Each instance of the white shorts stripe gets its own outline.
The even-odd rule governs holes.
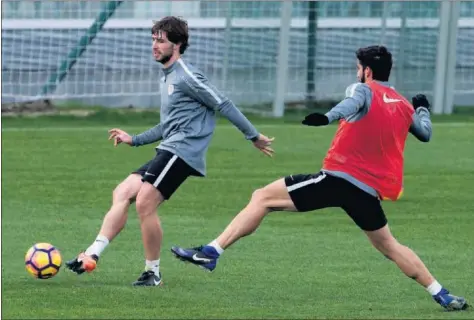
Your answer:
[[[166,165],[153,184],[153,185],[156,189],[160,183],[166,175],[172,166],[174,162],[178,159],[177,155],[173,155],[173,156]]]
[[[311,179],[304,181],[298,183],[287,187],[288,192],[291,192],[298,189],[302,188],[306,186],[314,183],[314,184],[318,183],[323,180],[326,176],[324,173],[322,174],[316,178]]]

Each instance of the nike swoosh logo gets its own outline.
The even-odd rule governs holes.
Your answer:
[[[201,258],[196,255],[198,254],[195,254],[192,256],[193,260],[198,261],[204,262],[208,263],[212,261],[211,260],[207,258]]]
[[[400,102],[403,100],[397,99],[388,98],[385,92],[383,96],[383,101],[386,103],[391,103]]]

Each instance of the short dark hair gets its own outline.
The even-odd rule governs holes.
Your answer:
[[[183,54],[189,46],[188,41],[189,36],[188,33],[188,25],[185,20],[175,16],[167,16],[158,21],[154,22],[154,24],[151,30],[151,34],[158,34],[159,31],[166,32],[168,38],[172,43],[177,44],[181,44],[180,49],[180,54]]]
[[[381,81],[388,81],[389,79],[392,66],[392,54],[388,51],[386,47],[382,46],[368,46],[370,47],[360,48],[356,51],[356,55],[360,63],[364,67],[370,67],[373,73],[373,79]]]

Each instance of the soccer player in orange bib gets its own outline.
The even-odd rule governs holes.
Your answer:
[[[210,271],[214,270],[218,259],[224,250],[241,238],[254,232],[268,213],[274,211],[290,211],[305,212],[330,207],[341,207],[366,234],[375,248],[392,261],[408,276],[424,287],[437,303],[447,310],[451,311],[467,309],[468,305],[464,298],[452,295],[435,279],[418,256],[411,249],[397,241],[391,233],[381,204],[382,200],[398,200],[403,191],[403,155],[408,132],[424,143],[431,139],[432,127],[430,117],[430,104],[422,93],[414,97],[411,104],[388,83],[392,65],[392,55],[384,46],[371,46],[357,50],[357,75],[359,82],[350,85],[346,90],[346,98],[325,114],[313,113],[306,117],[302,123],[309,126],[323,126],[335,121],[341,121],[331,146],[323,162],[322,170],[315,174],[296,174],[277,180],[254,192],[248,205],[234,218],[221,235],[207,245],[195,248],[172,247],[172,251],[177,258],[190,262]]]

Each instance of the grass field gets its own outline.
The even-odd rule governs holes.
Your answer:
[[[54,126],[47,120],[5,120],[2,138],[2,315],[4,319],[51,318],[111,319],[182,318],[387,318],[435,318],[439,319],[474,318],[474,312],[447,313],[434,303],[425,290],[407,278],[390,262],[371,247],[365,237],[341,210],[331,209],[306,214],[274,213],[269,216],[256,234],[242,240],[224,254],[215,272],[210,274],[174,259],[168,249],[173,245],[199,245],[212,240],[247,202],[253,190],[286,174],[317,171],[336,127],[310,128],[293,124],[269,123],[258,125],[263,133],[275,136],[276,157],[269,159],[259,153],[230,125],[220,124],[208,153],[208,177],[190,179],[159,211],[164,227],[164,246],[160,263],[165,285],[161,288],[136,288],[129,286],[143,270],[144,262],[139,226],[134,207],[124,231],[104,252],[98,268],[94,273],[80,276],[62,270],[54,279],[37,281],[26,273],[23,260],[26,250],[36,242],[51,242],[61,250],[64,259],[69,259],[88,246],[94,239],[110,203],[112,190],[128,173],[153,156],[153,146],[114,148],[107,139],[107,125],[69,120]],[[473,273],[474,257],[472,247],[474,243],[474,123],[435,123],[433,141],[423,145],[410,136],[406,150],[405,195],[399,202],[384,204],[393,232],[400,241],[412,247],[425,261],[439,281],[455,293],[474,301]],[[147,129],[130,123],[121,127],[134,133]]]

